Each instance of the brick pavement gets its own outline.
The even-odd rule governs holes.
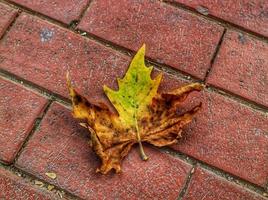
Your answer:
[[[183,199],[268,199],[268,40],[268,32],[267,1],[240,0],[236,1],[194,1],[174,0],[158,1],[114,0],[52,1],[0,0],[0,131],[1,135],[0,158],[0,198],[9,199]],[[195,93],[183,105],[184,110],[201,98],[204,106],[202,110],[191,124],[185,128],[183,137],[178,144],[160,150],[145,144],[145,149],[150,158],[148,162],[142,162],[134,148],[123,162],[123,173],[118,175],[111,173],[106,176],[95,174],[94,169],[99,165],[99,161],[88,145],[89,134],[71,117],[67,89],[65,83],[65,73],[69,69],[75,86],[93,102],[104,101],[110,105],[102,91],[102,85],[116,86],[116,77],[122,77],[127,68],[132,56],[142,43],[147,43],[147,61],[156,66],[154,74],[164,71],[164,80],[159,91],[169,90],[185,83],[198,81],[207,84],[207,88],[200,94]],[[56,178],[48,177],[47,172],[55,173]],[[45,184],[40,186],[40,180]],[[60,196],[57,191],[63,191]]]

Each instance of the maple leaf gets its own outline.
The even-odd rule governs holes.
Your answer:
[[[102,161],[102,165],[96,171],[106,175],[112,168],[117,172],[121,172],[121,161],[127,155],[131,148],[135,143],[139,143],[140,150],[142,159],[146,161],[148,157],[146,156],[142,146],[142,142],[146,142],[159,147],[170,145],[176,143],[181,136],[182,128],[191,121],[193,117],[201,107],[201,103],[183,114],[179,114],[178,110],[181,104],[192,91],[199,91],[204,87],[198,83],[189,84],[169,92],[159,94],[157,91],[162,78],[162,74],[158,75],[155,79],[151,79],[151,74],[153,67],[146,67],[144,62],[145,50],[145,45],[143,45],[134,57],[126,74],[123,79],[118,79],[119,90],[115,91],[104,85],[104,91],[115,108],[118,113],[116,114],[110,111],[106,105],[95,105],[90,103],[86,98],[80,95],[72,86],[67,72],[67,82],[72,103],[74,117],[86,121],[82,125],[89,129],[91,137],[91,144],[92,148]]]

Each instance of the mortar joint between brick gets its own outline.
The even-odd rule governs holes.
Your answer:
[[[183,186],[181,191],[177,199],[179,200],[183,200],[184,197],[189,187],[189,185],[193,175],[196,168],[196,164],[194,164],[188,174]]]
[[[154,60],[147,57],[145,58],[145,62],[149,64],[154,66],[157,69],[164,72],[169,75],[170,75],[179,79],[184,79],[186,81],[200,82],[201,84],[202,80],[201,79],[192,75],[188,73],[164,64],[162,63],[155,62]]]
[[[225,34],[227,30],[228,29],[224,28],[223,32],[216,47],[210,62],[210,65],[207,71],[204,79],[204,82],[206,85],[208,77],[211,71],[215,61],[217,57],[219,52],[224,39]]]
[[[0,69],[0,77],[11,82],[15,84],[17,84],[31,91],[52,101],[55,101],[65,106],[70,107],[71,105],[71,101],[68,99],[47,89],[40,86],[36,84],[26,80],[11,73],[2,69]]]
[[[87,4],[86,5],[81,12],[78,18],[79,19],[74,20],[73,23],[75,23],[75,25],[73,26],[71,26],[72,22],[71,22],[70,27],[74,30],[76,30],[77,26],[78,26],[82,19],[89,9],[91,4],[93,1],[94,0],[88,0]]]
[[[4,37],[5,39],[5,37],[9,31],[12,27],[14,23],[15,23],[21,12],[18,10],[18,13],[17,11],[16,15],[12,20],[4,32],[0,38],[0,42]]]
[[[253,111],[258,111],[265,114],[268,114],[268,107],[251,100],[243,97],[237,94],[231,92],[227,90],[225,90],[221,88],[219,88],[213,85],[207,84],[206,87],[210,92],[213,92],[221,95],[238,103],[249,108],[255,110]]]
[[[12,163],[12,164],[16,163],[16,162],[23,151],[24,149],[27,145],[33,135],[38,129],[39,128],[42,121],[42,120],[46,114],[50,107],[52,103],[51,99],[50,101],[49,99],[47,103],[45,106],[45,107],[41,113],[36,117],[33,128],[32,129],[24,141],[22,145],[18,151],[13,162]]]

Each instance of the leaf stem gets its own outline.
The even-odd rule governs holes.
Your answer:
[[[137,120],[136,113],[135,115],[135,119],[136,133],[139,146],[140,152],[140,153],[142,160],[146,161],[147,159],[148,161],[148,158],[145,153],[141,142],[140,134],[138,125]]]

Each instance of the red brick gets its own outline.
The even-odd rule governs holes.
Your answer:
[[[0,20],[0,39],[1,37],[2,36],[4,32],[10,24],[14,19],[17,13],[17,10],[13,9],[12,8],[1,3],[0,4],[0,17],[1,15]]]
[[[252,192],[249,191],[242,187],[235,184],[231,183],[220,177],[219,177],[212,173],[206,170],[199,168],[198,167],[192,178],[188,187],[188,189],[183,199],[184,200],[194,200],[198,199],[213,200],[249,200],[265,200],[261,196],[256,193]]]
[[[0,43],[0,67],[16,75],[32,82],[64,97],[68,97],[65,76],[68,68],[70,71],[71,77],[76,87],[92,101],[105,101],[102,88],[104,84],[114,87],[116,86],[116,77],[122,77],[124,74],[130,62],[130,58],[94,42],[72,33],[59,27],[25,14],[22,14],[17,20],[9,32]],[[176,86],[172,80],[173,84],[169,84],[169,88]],[[40,34],[45,32],[51,34]]]
[[[177,145],[171,146],[176,150],[180,151],[202,161],[261,186],[265,186],[268,180],[268,156],[268,115],[262,113],[252,109],[218,94],[211,92],[204,92],[201,97],[200,97],[203,103],[203,108],[184,132],[185,136]],[[192,99],[193,102],[197,100]]]
[[[172,2],[176,1],[184,4],[188,6],[192,7],[201,13],[205,14],[205,15],[209,14],[223,19],[238,25],[255,32],[259,33],[263,35],[268,36],[268,12],[267,14],[268,6],[268,0],[241,0],[231,1],[233,0],[226,1],[204,0],[168,0]]]
[[[268,107],[268,48],[268,44],[266,43],[239,33],[232,31],[228,31],[224,38],[224,40],[221,48],[213,66],[208,79],[208,83],[232,92],[239,95],[243,97],[264,105]]]
[[[17,200],[21,199],[22,200],[46,200],[57,199],[57,197],[53,194],[48,192],[33,185],[27,181],[19,177],[18,177],[10,172],[0,168],[0,199],[4,199]]]
[[[190,14],[184,11],[174,8],[159,1],[144,1],[114,0],[104,0],[102,1],[96,1],[92,2],[89,9],[79,25],[79,28],[105,39],[135,51],[145,42],[148,47],[148,56],[160,63],[164,63],[200,78],[204,78],[206,72],[210,65],[210,61],[223,31],[223,28],[213,23]]]
[[[24,141],[32,129],[34,125],[35,120],[40,114],[44,109],[47,102],[44,98],[33,93],[19,86],[1,79],[0,80],[0,135],[1,133],[0,142],[3,145],[0,145],[0,160],[8,163],[12,162],[16,154],[21,147]]]
[[[18,4],[26,7],[30,9],[43,14],[60,21],[69,24],[74,20],[78,20],[79,17],[82,12],[86,7],[88,3],[89,0],[63,0],[65,1],[59,0],[45,0],[47,1],[39,0],[32,1],[26,0],[10,0]]]
[[[175,199],[178,195],[184,183],[191,168],[191,166],[178,159],[167,154],[161,153],[152,147],[146,147],[145,150],[150,158],[146,163],[140,159],[138,149],[134,148],[124,160],[122,168],[123,172],[120,174],[111,173],[107,175],[95,174],[95,168],[101,164],[88,146],[89,135],[87,131],[81,127],[78,127],[77,122],[73,119],[69,110],[57,104],[53,104],[46,116],[43,120],[39,131],[35,133],[19,158],[16,166],[40,178],[57,185],[80,197],[88,199],[150,199],[154,198],[163,199]],[[57,177],[54,181],[46,176],[44,172],[53,172],[57,174]]]

